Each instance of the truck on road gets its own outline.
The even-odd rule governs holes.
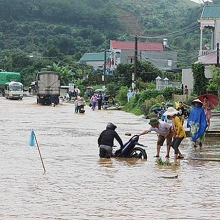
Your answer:
[[[5,84],[13,81],[16,82],[21,82],[21,77],[20,73],[16,72],[0,72],[0,91],[4,97],[5,91]]]
[[[51,104],[55,106],[55,105],[59,104],[60,88],[60,74],[56,72],[52,71],[44,71],[38,73],[36,79],[37,100],[37,102],[38,104],[49,105]]]

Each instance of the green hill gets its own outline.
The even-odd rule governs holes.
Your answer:
[[[73,59],[78,60],[81,55],[86,52],[98,52],[105,48],[109,48],[109,39],[124,40],[134,40],[135,35],[142,36],[138,40],[146,40],[146,36],[151,41],[161,41],[164,37],[168,38],[169,42],[173,49],[179,52],[179,66],[185,66],[190,64],[196,58],[199,47],[199,39],[200,35],[198,20],[202,10],[202,6],[189,0],[159,0],[155,1],[149,0],[59,0],[0,0],[0,6],[1,10],[0,19],[0,59],[3,60],[5,56],[4,51],[22,51],[28,54],[44,54],[48,55],[48,50],[54,48],[60,53],[64,55],[71,55]]]

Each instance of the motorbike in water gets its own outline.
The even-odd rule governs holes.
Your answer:
[[[123,148],[117,150],[113,153],[113,157],[119,157],[130,158],[145,159],[146,161],[147,157],[147,154],[144,148],[142,147],[148,147],[144,145],[139,143],[138,141],[139,139],[139,135],[135,135],[128,140],[123,146]]]
[[[78,100],[78,109],[79,113],[85,113],[85,107],[84,109],[85,104],[84,103],[84,99],[80,97]]]
[[[79,113],[85,113],[84,105],[79,105],[78,108]]]

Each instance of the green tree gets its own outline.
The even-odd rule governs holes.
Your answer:
[[[195,94],[200,95],[206,93],[207,78],[205,76],[205,68],[203,64],[201,63],[195,63],[197,64],[192,64],[192,68],[193,76],[194,81],[193,90]]]
[[[56,72],[60,73],[61,83],[61,85],[68,85],[70,81],[71,83],[74,76],[74,73],[72,71],[69,67],[70,66],[61,66],[59,62],[57,64],[55,63],[52,64],[52,66],[47,66],[44,70],[52,71],[56,71]]]
[[[212,79],[209,80],[207,88],[207,92],[212,93],[217,93],[219,98],[220,96],[220,68],[218,67],[214,67],[211,69],[212,75]]]
[[[137,78],[141,78],[143,82],[147,82],[156,81],[154,80],[158,77],[156,76],[162,76],[162,72],[152,64],[151,63],[147,61],[148,62],[144,61],[139,61],[137,65]]]

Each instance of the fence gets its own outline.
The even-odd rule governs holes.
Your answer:
[[[181,82],[177,82],[171,81],[167,78],[165,78],[163,79],[158,76],[156,79],[156,88],[157,90],[161,90],[167,87],[167,86],[179,88],[182,88],[182,84]]]

